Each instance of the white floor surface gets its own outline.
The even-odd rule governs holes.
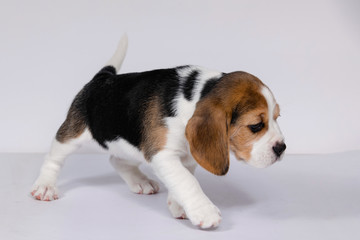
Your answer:
[[[47,239],[56,240],[79,239],[83,240],[130,239],[165,239],[170,240],[183,239],[225,239],[287,239],[325,240],[337,239],[356,240],[360,239],[360,151],[325,155],[288,155],[280,162],[266,169],[256,169],[232,159],[229,174],[223,177],[217,177],[201,169],[197,170],[196,175],[206,194],[222,211],[223,221],[218,229],[206,231],[197,229],[187,220],[178,220],[171,217],[166,205],[167,191],[162,184],[159,194],[146,196],[131,193],[124,182],[112,168],[106,155],[96,154],[77,154],[69,157],[59,179],[58,186],[61,192],[60,199],[52,202],[35,201],[29,194],[31,186],[37,175],[42,162],[43,154],[0,154],[0,240],[34,239],[38,240]],[[147,165],[141,168],[151,177],[156,179]]]

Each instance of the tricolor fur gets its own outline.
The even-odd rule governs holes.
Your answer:
[[[32,195],[39,200],[52,200],[58,198],[56,180],[65,157],[87,141],[94,140],[111,154],[111,163],[133,192],[147,194],[156,193],[159,189],[158,184],[141,173],[138,167],[141,162],[148,162],[156,174],[169,190],[168,205],[173,216],[179,218],[189,218],[193,224],[206,228],[218,225],[221,219],[220,212],[205,195],[193,174],[197,164],[217,175],[225,175],[229,168],[229,155],[231,150],[237,158],[257,167],[266,167],[280,159],[285,148],[284,140],[276,120],[279,115],[280,110],[271,91],[257,77],[245,72],[222,73],[195,66],[184,66],[138,73],[117,74],[125,56],[128,38],[124,37],[120,42],[118,49],[105,67],[101,69],[89,83],[76,96],[70,108],[66,119],[59,129],[53,142],[52,148],[46,157],[40,175],[33,188]]]

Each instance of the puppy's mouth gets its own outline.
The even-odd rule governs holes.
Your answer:
[[[270,166],[276,163],[276,162],[280,162],[283,158],[283,155],[279,156],[276,156],[275,154],[275,158],[271,160],[271,162],[269,166]]]
[[[279,156],[273,155],[275,156],[267,156],[269,157],[264,156],[264,158],[260,159],[254,159],[250,157],[249,159],[245,158],[235,151],[233,151],[233,153],[237,160],[245,163],[251,166],[258,168],[266,168],[272,165],[277,162],[282,160],[283,156],[284,155]]]
[[[280,155],[282,156],[276,156],[275,161],[274,159],[274,163],[280,161],[282,161],[284,154]]]

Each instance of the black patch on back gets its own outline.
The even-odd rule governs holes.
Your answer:
[[[202,98],[206,96],[215,86],[218,82],[219,78],[213,78],[209,80],[208,80],[204,86],[201,92],[201,97],[199,98]]]
[[[170,117],[176,114],[173,107],[173,101],[178,93],[179,85],[179,79],[176,69],[164,69],[138,73],[132,73],[116,75],[114,67],[105,67],[87,84],[74,100],[81,109],[85,116],[86,122],[94,139],[103,147],[107,148],[106,141],[113,141],[120,138],[124,139],[134,146],[139,147],[143,139],[143,121],[147,103],[156,95],[160,101],[160,106],[162,117]]]
[[[198,77],[199,73],[198,71],[194,70],[186,79],[183,88],[183,93],[185,97],[186,100],[191,101],[193,96],[193,89]]]
[[[100,75],[115,75],[116,73],[116,69],[112,66],[106,66],[102,68],[95,76],[95,78],[99,76]]]

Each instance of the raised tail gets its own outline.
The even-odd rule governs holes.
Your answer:
[[[107,63],[105,66],[112,66],[115,68],[116,72],[118,72],[121,66],[126,55],[128,44],[128,38],[126,34],[124,34],[120,40],[118,44],[118,46],[115,52],[111,58]]]

